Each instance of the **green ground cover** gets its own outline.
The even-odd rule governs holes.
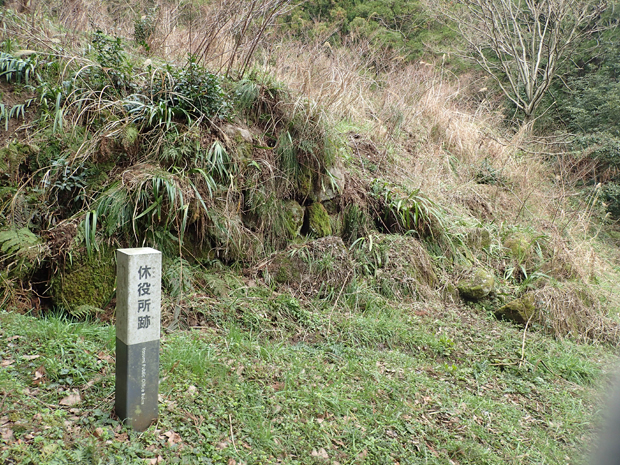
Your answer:
[[[212,463],[245,464],[370,463],[374,464],[439,463],[477,464],[484,463],[584,463],[600,416],[602,394],[615,359],[612,349],[601,345],[581,345],[569,340],[554,339],[536,330],[527,333],[523,344],[523,329],[495,319],[479,309],[435,308],[420,303],[398,304],[349,286],[339,302],[318,299],[301,302],[291,295],[271,293],[270,289],[241,287],[222,299],[195,300],[196,327],[163,334],[161,350],[160,419],[144,433],[132,432],[114,418],[114,327],[98,322],[77,322],[58,316],[35,318],[14,313],[0,313],[0,461],[8,463]]]

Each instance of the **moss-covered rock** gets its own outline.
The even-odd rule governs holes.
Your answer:
[[[340,193],[344,191],[346,184],[345,170],[343,165],[341,163],[337,163],[328,169],[328,173],[322,176],[320,180],[318,191],[313,194],[314,199],[320,202],[324,202],[336,198]]]
[[[273,278],[277,283],[286,284],[299,283],[301,276],[301,269],[304,267],[293,257],[280,254],[273,260],[273,268],[276,272]]]
[[[230,138],[233,142],[238,143],[252,143],[253,139],[252,133],[247,129],[243,127],[231,124],[224,124],[221,128],[225,135]]]
[[[92,308],[102,309],[111,301],[115,289],[116,275],[116,268],[113,252],[107,250],[98,256],[76,262],[56,275],[51,282],[51,291],[53,303],[58,306],[65,308],[68,312],[80,317],[85,317],[85,309]]]
[[[330,216],[336,215],[337,214],[341,212],[339,199],[334,199],[323,202],[321,202],[324,207]]]
[[[298,189],[298,194],[302,197],[306,199],[311,197],[313,191],[314,181],[313,173],[308,167],[302,166],[299,173],[297,177]]]
[[[332,230],[332,234],[336,236],[342,236],[344,231],[344,220],[342,214],[329,214],[331,228]]]
[[[294,200],[286,200],[282,205],[284,214],[284,218],[287,231],[289,238],[294,238],[298,236],[303,225],[305,209],[300,204]]]
[[[527,323],[534,315],[536,311],[534,303],[534,296],[531,294],[527,294],[519,299],[514,300],[499,308],[495,313],[496,317],[522,324]]]
[[[478,301],[486,297],[493,291],[495,283],[495,278],[492,272],[489,271],[482,268],[474,268],[471,272],[468,277],[460,280],[457,285],[460,296],[467,300]]]
[[[312,236],[319,238],[332,235],[332,229],[329,214],[321,203],[315,202],[307,208],[309,231]]]
[[[526,234],[522,232],[516,232],[509,235],[504,239],[503,244],[504,247],[509,250],[511,255],[515,258],[521,261],[529,257],[531,246],[531,241],[530,237]]]
[[[488,249],[491,244],[491,239],[489,231],[483,228],[471,228],[466,231],[466,236],[467,244],[471,249],[476,250]]]
[[[450,302],[455,303],[458,301],[459,297],[459,292],[456,286],[455,286],[451,283],[447,283],[442,290],[442,296],[443,300]]]
[[[221,128],[227,139],[227,146],[232,147],[234,151],[240,158],[244,158],[247,160],[251,160],[254,147],[253,146],[253,135],[247,128],[232,124],[224,124]]]

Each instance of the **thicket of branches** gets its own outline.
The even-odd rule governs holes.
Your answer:
[[[467,55],[495,81],[504,94],[520,112],[525,123],[530,122],[536,115],[538,109],[558,72],[586,37],[601,29],[600,16],[607,6],[607,2],[598,0],[468,0],[448,3],[440,1],[432,2],[458,29],[467,46]]]

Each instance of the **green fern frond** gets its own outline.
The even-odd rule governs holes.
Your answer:
[[[81,320],[85,320],[93,317],[98,314],[103,313],[103,310],[95,306],[84,304],[86,305],[81,305],[74,307],[67,305],[66,310],[73,316]]]
[[[19,229],[12,229],[0,231],[0,252],[5,256],[16,256],[22,258],[35,257],[38,252],[38,246],[41,242],[39,237],[30,231],[27,227]]]

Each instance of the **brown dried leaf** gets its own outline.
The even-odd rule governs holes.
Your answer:
[[[58,404],[62,405],[71,407],[81,402],[81,398],[79,392],[72,392],[71,394],[61,400]]]
[[[329,460],[329,456],[327,452],[324,448],[322,448],[318,451],[314,450],[311,452],[311,456],[320,459],[325,460]]]
[[[34,385],[38,385],[45,382],[45,376],[46,372],[44,366],[40,366],[35,372],[35,374],[33,378],[33,383]]]
[[[217,449],[220,450],[226,449],[229,445],[229,442],[226,440],[219,442],[216,446]]]
[[[13,431],[12,429],[7,427],[8,428],[1,428],[0,431],[0,437],[7,442],[13,439]]]
[[[110,355],[102,351],[100,351],[97,355],[97,357],[99,360],[111,363],[114,362],[114,358]]]
[[[163,434],[168,438],[168,443],[172,445],[173,444],[177,444],[181,442],[182,440],[179,434],[173,431],[168,431]]]
[[[0,367],[5,368],[3,367],[7,367],[14,363],[14,360],[5,359],[0,361]]]
[[[103,378],[104,377],[100,375],[96,375],[94,378],[87,382],[86,386],[89,387],[91,387],[100,382]]]

